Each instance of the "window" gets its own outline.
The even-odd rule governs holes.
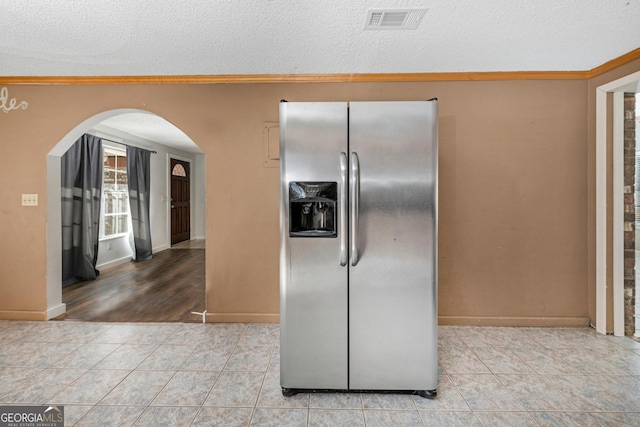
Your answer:
[[[173,176],[177,176],[186,177],[187,175],[184,167],[182,164],[178,163],[173,167],[172,174]]]
[[[104,161],[103,168],[103,207],[102,228],[103,232],[102,237],[107,237],[128,233],[128,222],[129,210],[127,180],[126,151],[104,146],[103,151]]]

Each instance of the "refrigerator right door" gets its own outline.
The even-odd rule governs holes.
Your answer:
[[[349,276],[349,388],[355,390],[436,390],[438,382],[437,309],[437,101],[402,102],[352,102],[349,109],[351,254]]]

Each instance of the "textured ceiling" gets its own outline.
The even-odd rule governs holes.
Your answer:
[[[116,0],[102,1],[80,0],[8,0],[0,2],[0,76],[83,76],[162,75],[381,73],[491,71],[578,71],[589,70],[640,47],[640,0],[387,0],[365,1],[326,0],[318,1],[288,0]],[[368,9],[391,9],[426,8],[427,12],[417,30],[395,31],[363,30]]]

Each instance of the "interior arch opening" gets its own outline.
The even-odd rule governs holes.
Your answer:
[[[128,109],[118,109],[100,113],[82,122],[64,137],[47,155],[47,318],[99,321],[142,321],[147,322],[202,321],[205,304],[205,156],[201,149],[182,131],[165,119],[148,111]],[[100,213],[100,227],[96,268],[100,273],[95,280],[79,281],[62,287],[62,223],[61,158],[85,133],[102,139],[102,160],[104,177]],[[153,152],[150,156],[149,221],[153,257],[146,261],[132,262],[132,237],[126,186],[126,168],[120,167],[127,152],[127,146],[140,148]],[[183,202],[187,218],[181,218],[187,228],[182,228],[182,242],[172,245],[173,213],[174,209],[171,174],[171,166],[177,160],[189,172],[181,177],[188,199]]]

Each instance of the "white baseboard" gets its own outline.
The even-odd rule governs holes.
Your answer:
[[[118,259],[105,263],[96,266],[96,269],[100,270],[103,269],[109,269],[125,263],[131,261],[131,255]]]
[[[66,304],[64,303],[60,303],[60,304],[54,307],[48,309],[46,313],[46,319],[49,320],[59,316],[66,313]]]
[[[161,245],[157,246],[159,247],[155,247],[152,249],[153,253],[160,252],[169,249],[171,246],[168,244],[165,244]]]

